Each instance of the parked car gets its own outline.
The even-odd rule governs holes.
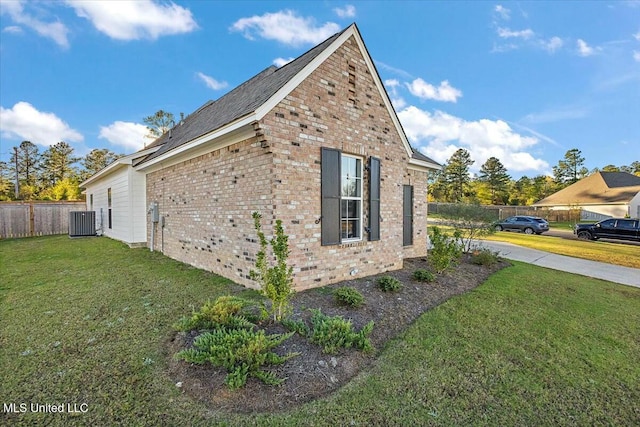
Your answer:
[[[494,224],[495,231],[516,231],[523,232],[526,234],[540,234],[549,230],[549,223],[544,219],[539,217],[527,216],[513,216],[505,219]]]
[[[583,224],[576,224],[574,228],[574,233],[579,239],[594,240],[601,238],[629,240],[634,241],[640,241],[640,221],[636,219],[622,218],[611,218],[595,223]]]

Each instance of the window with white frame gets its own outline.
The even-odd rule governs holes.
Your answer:
[[[341,159],[341,208],[340,223],[342,241],[354,240],[358,240],[362,239],[362,160],[356,157],[342,154]]]

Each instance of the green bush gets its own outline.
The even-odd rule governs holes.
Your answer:
[[[414,271],[413,276],[414,279],[423,282],[433,282],[435,279],[435,275],[431,272],[425,269],[419,269]]]
[[[231,329],[252,329],[255,325],[248,319],[257,320],[255,316],[251,311],[251,307],[252,303],[241,298],[227,295],[219,297],[213,302],[209,301],[203,305],[199,311],[193,313],[191,317],[185,317],[173,326],[178,330],[183,331],[209,329],[215,329],[224,327]]]
[[[437,273],[441,273],[457,264],[462,255],[463,247],[459,239],[459,232],[455,231],[452,237],[447,236],[439,227],[435,226],[429,231],[429,236],[432,247],[428,253],[428,259],[431,266]]]
[[[336,300],[339,304],[346,305],[353,307],[358,307],[364,304],[365,300],[363,295],[359,291],[352,287],[339,287],[334,293]]]
[[[476,265],[490,266],[495,264],[499,261],[499,256],[498,252],[493,251],[489,249],[480,249],[473,252],[472,253],[470,262]]]
[[[390,276],[385,276],[378,278],[377,283],[381,290],[385,292],[394,292],[398,291],[403,287],[402,283],[398,280]]]
[[[193,348],[183,350],[176,354],[176,359],[198,364],[211,363],[212,365],[225,368],[229,372],[224,382],[232,389],[242,387],[250,376],[257,378],[269,385],[277,385],[284,381],[271,372],[262,370],[263,366],[283,363],[288,359],[299,354],[290,353],[285,356],[279,355],[269,350],[274,348],[290,337],[294,333],[266,335],[264,330],[252,331],[254,330],[220,328],[203,334],[195,339]]]
[[[312,309],[311,328],[303,321],[286,320],[281,323],[291,331],[297,332],[301,335],[308,338],[310,342],[319,345],[323,347],[323,352],[331,354],[336,352],[340,348],[348,348],[353,347],[365,351],[371,351],[373,348],[369,338],[374,326],[374,321],[370,322],[357,332],[353,330],[353,326],[350,320],[346,320],[340,316],[336,316],[330,317],[323,314],[317,309]]]

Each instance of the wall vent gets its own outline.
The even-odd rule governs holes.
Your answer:
[[[69,237],[94,236],[96,235],[95,220],[95,211],[71,211],[69,214]]]

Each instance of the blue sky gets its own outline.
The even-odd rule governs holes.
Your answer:
[[[356,21],[412,145],[443,164],[458,147],[467,148],[475,162],[471,169],[475,173],[489,156],[498,157],[514,178],[549,173],[569,149],[580,148],[589,169],[610,164],[621,166],[640,159],[640,1],[502,2],[451,2],[301,1],[289,2],[249,1],[32,1],[26,2],[0,0],[0,160],[7,160],[12,147],[27,139],[44,149],[62,139],[72,145],[80,156],[97,147],[128,154],[148,143],[142,118],[160,110],[189,114],[210,99],[216,99],[271,64],[282,65]]]

